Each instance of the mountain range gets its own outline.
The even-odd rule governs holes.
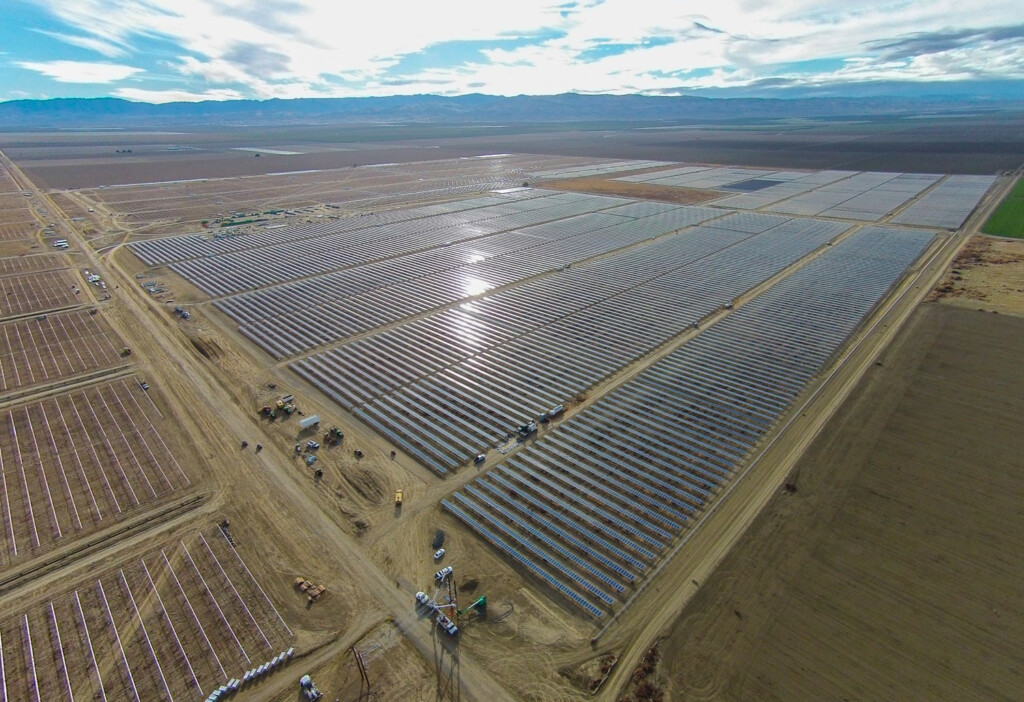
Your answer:
[[[181,102],[152,104],[113,98],[74,98],[39,100],[14,100],[0,103],[0,128],[58,129],[63,128],[136,128],[205,125],[322,124],[345,123],[457,123],[646,122],[690,123],[790,119],[839,119],[878,116],[967,113],[1024,109],[1024,100],[966,100],[954,97],[830,97],[793,99],[751,98],[713,98],[688,96],[594,95],[569,93],[560,95],[502,97],[476,94],[453,97],[426,95],[355,98],[323,98]]]

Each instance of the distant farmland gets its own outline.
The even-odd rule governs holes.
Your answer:
[[[982,231],[987,234],[1019,238],[1024,238],[1024,180],[1018,180],[1014,188],[984,225]]]

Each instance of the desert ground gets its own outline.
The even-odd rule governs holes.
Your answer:
[[[767,124],[741,121],[731,124],[592,124],[582,128],[574,124],[506,125],[327,126],[279,128],[227,128],[192,131],[0,132],[0,148],[40,185],[54,190],[200,178],[247,176],[318,169],[350,168],[357,165],[413,162],[501,153],[528,153],[580,158],[643,159],[781,168],[835,169],[982,174],[1017,169],[1024,160],[1020,139],[1019,114],[981,113],[966,116],[886,117],[852,120],[783,120]],[[249,149],[262,149],[259,159]]]
[[[26,693],[84,696],[114,679],[127,699],[134,690],[185,700],[291,648],[295,656],[237,694],[237,699],[296,700],[298,676],[309,671],[330,699],[639,699],[856,697],[1011,697],[1022,681],[1014,663],[1024,647],[1015,630],[1016,512],[1020,379],[1011,356],[1021,338],[1023,254],[1018,242],[982,237],[967,240],[984,214],[980,211],[958,232],[936,238],[910,273],[856,333],[833,367],[784,418],[734,492],[612,624],[596,626],[441,508],[440,501],[498,463],[497,457],[441,479],[252,342],[202,291],[165,266],[146,266],[125,244],[160,235],[203,231],[201,222],[236,211],[291,209],[235,230],[259,235],[261,225],[311,223],[423,201],[443,202],[518,183],[529,172],[577,168],[598,155],[798,168],[897,168],[905,172],[995,172],[1024,160],[1005,148],[1006,123],[983,118],[992,149],[936,151],[951,125],[809,126],[783,131],[634,130],[620,146],[594,147],[608,131],[450,137],[441,133],[375,142],[323,136],[125,133],[124,137],[5,133],[0,140],[18,220],[31,221],[29,237],[1,242],[5,281],[29,275],[3,314],[8,337],[28,340],[44,320],[63,344],[32,342],[5,361],[0,406],[18,429],[19,469],[39,451],[39,475],[90,476],[66,490],[80,506],[94,493],[96,517],[62,512],[34,492],[25,524],[10,522],[15,542],[33,547],[6,557],[0,575],[0,651]],[[432,589],[431,539],[442,529],[463,605],[485,593],[489,616],[462,618],[458,642],[447,638],[413,607],[414,592]],[[699,205],[709,190],[666,189],[594,177],[554,180],[560,189]],[[571,416],[699,334],[691,329],[624,369],[569,411]],[[344,432],[343,442],[319,449],[316,473],[292,447],[321,435],[296,426],[311,413]],[[30,442],[59,418],[91,439],[48,454]],[[108,449],[125,471],[99,479],[84,445]],[[302,414],[270,422],[258,411],[291,393]],[[453,164],[443,159],[508,152],[503,168]],[[297,576],[327,587],[314,603],[294,585]],[[988,212],[1013,182],[1004,177],[980,206]],[[84,284],[84,269],[102,274],[105,288]],[[74,249],[55,253],[49,243],[60,234]],[[184,303],[192,313],[187,323],[170,312]],[[775,278],[735,300],[742,307]],[[92,355],[75,355],[86,338]],[[145,294],[147,281],[167,291]],[[63,483],[42,481],[56,495]]]
[[[652,674],[667,699],[1014,699],[1018,696],[1022,674],[1018,663],[1024,640],[1015,622],[1022,616],[1015,575],[1022,567],[1019,458],[1024,450],[1020,430],[1022,378],[1016,354],[1024,329],[1024,317],[942,302],[920,305],[902,332],[878,360],[791,474],[793,491],[781,490],[659,643],[661,661]]]

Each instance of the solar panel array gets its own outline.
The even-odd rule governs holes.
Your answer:
[[[712,189],[753,179],[762,178],[784,180],[790,179],[796,172],[727,167],[699,167],[691,166],[682,168],[624,177],[617,179],[629,182],[640,182],[655,185],[683,187],[701,189]]]
[[[568,217],[582,207],[597,208],[622,202],[612,198],[590,197],[571,206],[557,206],[564,218],[476,239],[463,244],[452,244],[376,262],[295,283],[218,301],[217,306],[240,324],[240,331],[276,357],[282,357],[327,344],[507,285],[722,215],[721,210],[649,203],[629,205]],[[515,217],[518,222],[553,217],[549,210],[535,210]],[[512,221],[506,216],[473,226],[501,221],[502,228]],[[445,230],[450,239],[463,229]],[[411,246],[409,236],[401,241]]]
[[[365,228],[296,241],[286,241],[278,244],[170,264],[171,269],[190,280],[210,295],[223,295],[328,272],[509,230],[626,204],[629,200],[572,193],[564,193],[541,199],[520,201],[384,225],[370,229]]]
[[[815,214],[823,216],[876,222],[887,216],[939,180],[942,176],[922,174],[902,174],[842,201],[830,208]]]
[[[714,201],[715,206],[746,210],[752,210],[761,208],[813,190],[818,187],[850,177],[855,172],[843,171],[818,171],[820,172],[802,174],[796,173],[797,177],[788,180],[775,185],[752,192],[725,197]],[[772,180],[780,180],[777,175]]]
[[[919,200],[891,219],[893,223],[957,229],[964,223],[986,192],[996,180],[995,176],[952,175]]]
[[[864,172],[834,182],[765,207],[765,211],[807,216],[823,215],[868,220],[876,220],[912,197],[936,180],[935,176],[906,176],[894,173]]]
[[[701,518],[734,479],[743,462],[814,377],[830,364],[844,343],[932,240],[933,232],[871,226],[851,235],[631,380],[546,433],[510,459],[441,501],[444,508],[585,612],[597,618],[626,604],[630,589],[678,539],[701,523]]]
[[[753,221],[738,220],[742,231],[703,226],[523,285],[293,363],[291,367],[388,438],[441,475],[466,462],[548,408],[570,400],[841,233],[846,224],[755,215],[767,231],[755,235],[742,229],[758,228]]]
[[[580,178],[650,168],[669,165],[665,162],[657,161],[638,161],[628,160],[606,163],[569,167],[533,172],[531,176],[539,178]]]
[[[493,195],[401,209],[395,209],[311,224],[293,225],[241,235],[226,233],[206,235],[195,234],[133,242],[128,246],[146,265],[159,265],[233,252],[378,227],[391,224],[497,205],[512,199],[521,200],[555,195],[551,191],[533,190],[519,190],[504,196]]]

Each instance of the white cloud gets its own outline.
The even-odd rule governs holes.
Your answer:
[[[154,103],[183,102],[218,101],[243,99],[245,96],[237,91],[228,89],[213,89],[198,93],[185,90],[152,90],[133,88],[119,88],[112,92],[113,96],[135,101]]]
[[[783,76],[806,83],[884,79],[945,80],[966,76],[1017,76],[1020,70],[1020,37],[928,50],[896,62],[875,47],[911,34],[934,35],[967,28],[1013,27],[1020,24],[1018,3],[1005,0],[931,0],[927,3],[904,0],[859,0],[854,3],[827,3],[817,0],[584,0],[570,6],[562,0],[520,0],[510,3],[451,0],[441,3],[382,0],[357,4],[323,0],[35,0],[76,31],[57,38],[108,55],[156,39],[177,47],[176,57],[165,64],[189,94],[232,89],[256,98],[404,92],[521,94],[571,91],[615,93],[670,90],[687,86],[719,86]],[[490,42],[482,58],[400,73],[401,60],[443,43],[466,40]],[[831,67],[794,71],[789,65],[830,58]],[[497,40],[542,37],[511,48]],[[836,70],[835,64],[855,56],[863,62]]]
[[[142,70],[131,66],[116,64],[57,60],[59,61],[37,62],[25,61],[15,64],[23,68],[41,73],[59,82],[72,83],[85,83],[100,84],[109,83],[124,79],[138,73]]]
[[[116,58],[121,57],[127,54],[126,48],[97,37],[73,35],[45,30],[39,29],[35,29],[34,31],[67,44],[90,50],[98,53],[109,58]]]

